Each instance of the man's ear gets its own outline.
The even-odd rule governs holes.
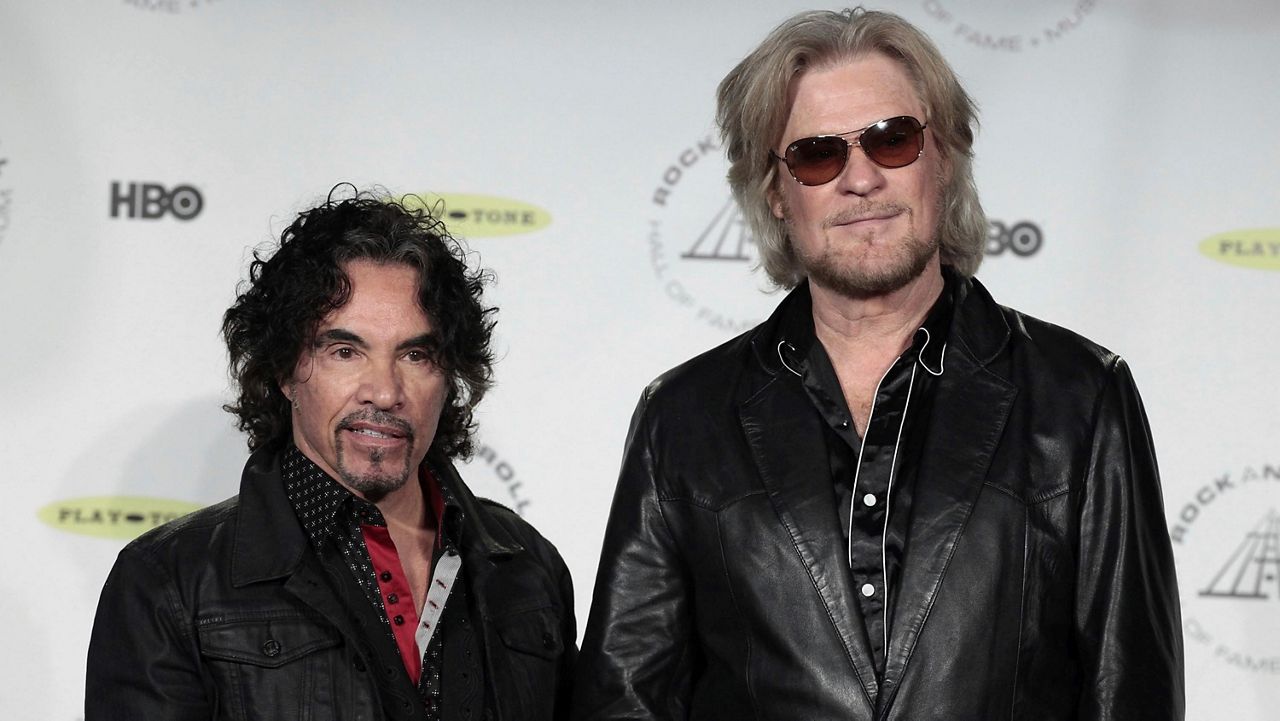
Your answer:
[[[775,182],[771,186],[767,192],[767,197],[771,213],[779,220],[785,220],[785,203],[780,192],[777,187],[777,182],[775,178]]]
[[[294,407],[298,408],[297,395],[297,384],[290,378],[282,378],[277,381],[278,388]]]

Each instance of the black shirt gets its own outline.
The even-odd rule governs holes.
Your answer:
[[[361,526],[387,526],[377,506],[353,495],[291,444],[281,460],[286,495],[318,556],[340,586],[354,582],[369,602],[384,631],[375,642],[383,654],[401,655]],[[459,571],[434,634],[422,654],[420,678],[412,679],[427,711],[427,719],[480,718],[484,704],[481,652],[474,630],[473,616],[463,577],[466,568]],[[455,552],[459,530],[456,523],[442,522],[438,529],[440,539],[431,568],[436,569],[440,554]],[[440,495],[445,507],[441,518],[451,518],[452,495],[445,483],[439,482]],[[349,573],[333,573],[333,568],[345,568]]]
[[[837,376],[825,348],[816,338],[811,307],[798,307],[782,322],[785,341],[780,353],[789,370],[797,376],[822,420],[838,522],[847,544],[847,560],[878,677],[883,675],[888,633],[901,560],[906,546],[913,490],[924,438],[927,434],[937,377],[944,373],[944,352],[951,320],[955,281],[945,273],[946,285],[907,348],[888,369],[877,386],[864,438],[859,438]]]

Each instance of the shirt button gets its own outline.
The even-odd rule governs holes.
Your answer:
[[[875,495],[871,493],[867,493],[863,498],[864,504],[869,507],[874,506],[877,500]]]
[[[403,625],[405,621],[403,615],[396,615],[393,620],[396,625]]]
[[[396,593],[391,593],[386,598],[387,602],[391,604],[396,604],[398,601],[398,597]]]
[[[390,571],[384,571],[378,576],[382,581],[387,582],[391,581],[393,577]]]
[[[874,595],[875,589],[873,585],[868,582],[861,587],[861,591],[864,597],[870,597]]]

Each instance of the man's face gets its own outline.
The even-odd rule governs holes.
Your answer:
[[[893,292],[919,276],[939,255],[936,234],[943,177],[942,160],[927,131],[922,157],[904,168],[887,169],[874,164],[859,147],[849,147],[849,160],[840,175],[824,185],[802,186],[782,166],[770,196],[773,215],[786,221],[794,252],[813,283],[853,298]],[[906,71],[899,64],[876,52],[826,68],[808,70],[792,83],[790,116],[774,151],[781,156],[789,144],[804,137],[845,133],[891,117],[910,115],[927,124],[923,106]]]
[[[431,443],[450,387],[446,377],[431,360],[427,349],[435,326],[415,300],[419,273],[409,266],[358,260],[343,265],[352,289],[348,302],[321,321],[312,345],[302,351],[292,378],[281,384],[285,394],[295,400],[292,414],[294,443],[309,458],[350,489],[375,503],[413,478]]]

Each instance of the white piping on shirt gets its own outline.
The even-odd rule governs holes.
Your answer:
[[[415,639],[420,654],[425,654],[438,625],[445,606],[462,564],[461,556],[452,548],[442,554],[436,564],[427,595],[419,615],[420,621],[415,633]]]

